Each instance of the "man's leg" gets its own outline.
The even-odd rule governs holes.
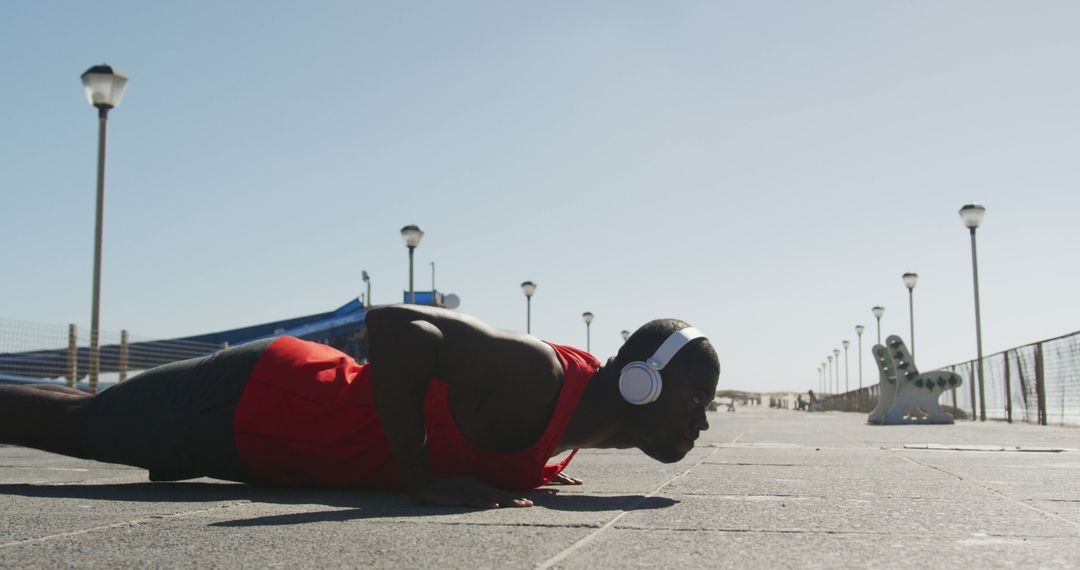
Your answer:
[[[35,448],[55,453],[78,457],[86,457],[79,431],[86,406],[93,396],[73,388],[51,385],[34,385],[22,386],[0,385],[0,443],[12,444]]]

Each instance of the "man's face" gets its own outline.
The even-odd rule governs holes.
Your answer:
[[[706,410],[709,403],[713,400],[718,378],[701,375],[694,377],[673,373],[664,375],[664,384],[660,397],[654,402],[641,407],[635,420],[637,425],[636,446],[652,458],[665,463],[672,463],[681,460],[693,447],[700,432],[708,429]]]

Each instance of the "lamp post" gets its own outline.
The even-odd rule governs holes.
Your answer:
[[[828,362],[827,381],[826,386],[829,393],[832,394],[832,364],[833,356],[830,355],[826,357]]]
[[[903,282],[909,293],[909,312],[910,334],[910,353],[913,359],[915,355],[915,341],[914,332],[913,309],[913,290],[916,284],[918,277],[917,273],[910,272],[903,274]]]
[[[436,292],[435,285],[435,263],[436,262],[432,261],[428,263],[431,267],[432,285],[432,299],[433,305],[435,302],[435,290]]]
[[[977,349],[978,369],[978,379],[980,414],[980,421],[986,420],[983,365],[983,356],[981,338],[981,326],[979,292],[976,246],[976,230],[980,225],[986,209],[980,204],[967,204],[960,209],[959,213],[965,225],[970,231],[974,289]],[[1011,409],[1008,409],[1008,418],[1011,422]]]
[[[582,315],[584,321],[586,325],[587,333],[587,352],[591,352],[591,332],[590,327],[594,317],[593,313],[586,311]]]
[[[880,322],[885,310],[883,306],[875,306],[872,308],[872,312],[875,317],[877,321],[877,344],[881,346],[881,329]]]
[[[365,304],[365,308],[369,308],[372,306],[371,299],[371,284],[370,277],[366,270],[362,270],[362,280],[366,285]]]
[[[92,306],[90,340],[90,358],[88,374],[89,390],[96,393],[100,368],[99,329],[101,265],[102,249],[104,190],[107,120],[109,111],[120,104],[128,79],[123,73],[107,64],[92,66],[81,77],[88,103],[98,109],[99,123],[96,193],[95,232],[92,295]]]
[[[861,341],[861,337],[864,331],[864,326],[860,324],[861,325],[856,325],[855,330],[857,334],[858,338],[858,352],[859,374],[859,389],[861,392],[862,386],[862,374],[863,370],[861,353],[862,355]]]
[[[424,233],[417,225],[407,225],[401,229],[401,235],[409,251],[409,303],[415,304],[414,278],[414,271],[413,261],[415,248],[419,245]]]
[[[531,281],[523,281],[521,285],[522,290],[526,297],[527,303],[527,334],[531,334],[531,297],[535,292],[537,285]]]
[[[823,379],[822,372],[822,368],[818,365],[817,370],[819,374],[819,392],[821,392],[821,388]]]
[[[627,330],[622,330],[620,334],[624,342],[628,339],[631,333]]]
[[[827,393],[828,389],[827,388],[827,379],[826,381],[827,375],[827,364],[824,360],[821,364],[822,378],[822,386],[820,392],[822,394]]]
[[[848,340],[843,340],[842,345],[844,350],[845,360],[845,392],[850,392],[849,381],[849,367],[848,350],[850,343]]]
[[[833,354],[834,352],[836,366],[835,367],[835,378],[836,392],[839,393],[839,389],[840,385],[839,380],[839,357],[840,349],[833,349]]]

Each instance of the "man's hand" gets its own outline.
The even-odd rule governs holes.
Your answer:
[[[512,494],[488,485],[474,478],[455,478],[453,479],[434,479],[424,488],[410,492],[412,500],[417,504],[443,506],[459,506],[477,508],[528,507],[533,506],[533,502],[527,498],[516,497]]]
[[[552,485],[583,485],[584,481],[580,479],[574,478],[569,476],[564,473],[560,472],[547,484]]]

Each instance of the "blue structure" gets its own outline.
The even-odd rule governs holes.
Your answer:
[[[221,346],[242,344],[258,340],[280,336],[292,336],[329,345],[346,353],[359,361],[367,359],[367,348],[365,318],[367,310],[359,299],[354,299],[333,311],[217,332],[180,338],[174,340],[210,344]]]

